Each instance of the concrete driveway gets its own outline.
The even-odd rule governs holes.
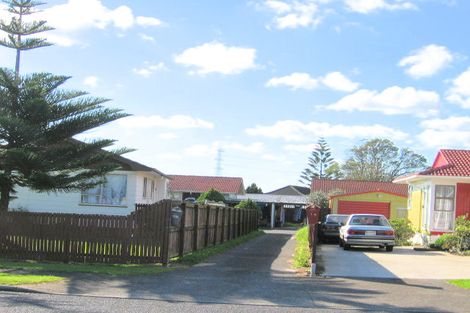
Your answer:
[[[353,248],[347,252],[337,245],[320,245],[318,250],[318,264],[324,276],[335,277],[387,278],[404,279],[449,279],[470,278],[470,257],[457,256],[438,251],[415,251],[410,247],[395,247],[394,252],[386,252],[382,249],[372,248]]]

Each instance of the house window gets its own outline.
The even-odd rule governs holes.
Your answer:
[[[456,187],[447,185],[436,185],[435,192],[435,196],[433,225],[433,229],[438,230],[453,230],[454,212],[455,188]]]
[[[147,192],[148,180],[145,176],[144,178],[143,181],[143,191],[142,195],[144,199],[145,198],[147,197]]]
[[[127,181],[127,175],[116,175],[106,175],[106,182],[95,187],[87,190],[83,190],[81,194],[81,203],[86,204],[109,205],[126,205]]]

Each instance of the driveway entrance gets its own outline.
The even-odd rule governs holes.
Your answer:
[[[346,251],[336,245],[321,245],[318,250],[319,266],[323,271],[323,275],[331,277],[350,277],[373,278],[416,279],[449,279],[470,278],[470,257],[457,256],[438,251],[415,251],[410,247],[395,247],[394,252],[386,252],[382,249],[372,248],[356,248]]]

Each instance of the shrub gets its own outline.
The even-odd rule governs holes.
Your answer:
[[[260,209],[256,203],[250,199],[245,199],[247,200],[242,200],[239,204],[234,207],[237,208],[242,208],[247,209],[260,210]]]
[[[329,206],[329,204],[328,195],[323,192],[319,191],[315,191],[315,192],[310,193],[309,198],[309,202],[314,205],[320,208],[328,208]]]
[[[453,253],[467,254],[467,252],[470,248],[470,220],[467,220],[465,216],[461,216],[456,219],[455,231],[451,234],[443,234],[437,239],[433,245],[433,247],[449,251]]]
[[[415,232],[414,231],[412,227],[411,223],[408,219],[398,218],[394,218],[396,219],[391,219],[390,222],[394,230],[395,230],[396,242],[397,245],[408,245],[410,244],[410,240],[413,236]]]
[[[438,237],[436,241],[431,245],[431,247],[444,250],[448,250],[449,248],[452,244],[451,244],[456,238],[454,234],[449,234],[444,234]]]
[[[198,197],[197,202],[200,203],[204,203],[206,200],[211,201],[220,202],[224,202],[225,200],[224,196],[218,191],[212,188],[208,191],[203,193]]]

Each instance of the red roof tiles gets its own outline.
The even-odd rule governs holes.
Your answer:
[[[357,194],[369,192],[373,192],[380,191],[394,194],[406,197],[408,194],[408,186],[406,185],[396,184],[389,182],[364,181],[352,180],[340,180],[318,179],[313,179],[311,186],[312,192],[317,191],[321,191],[328,194],[332,191],[339,190],[343,192],[340,194]]]
[[[420,175],[443,176],[460,176],[458,177],[470,176],[470,150],[458,150],[442,149],[438,153],[432,167],[418,174]]]
[[[243,179],[239,177],[227,177],[205,176],[176,175],[175,175],[170,175],[170,190],[180,192],[193,192],[200,193],[205,192],[213,188],[222,193],[244,194],[244,190]]]

